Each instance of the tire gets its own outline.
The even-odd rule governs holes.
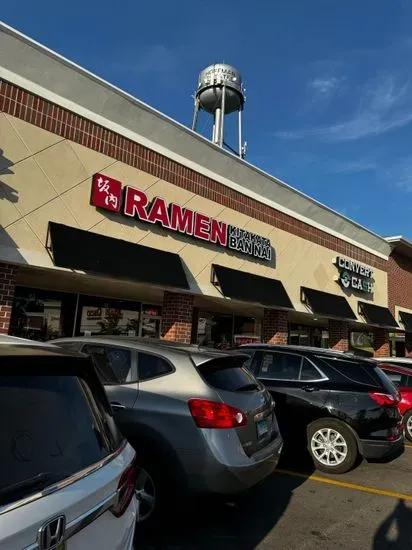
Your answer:
[[[170,485],[160,462],[153,457],[141,455],[138,454],[136,458],[137,471],[136,484],[137,513],[136,520],[136,530],[143,531],[156,527],[162,519],[165,513],[167,505],[167,497],[170,496],[168,489]]]
[[[403,422],[405,427],[405,436],[408,441],[412,442],[412,410],[408,410],[410,411],[407,411],[403,418]]]
[[[356,464],[359,454],[356,437],[345,423],[335,419],[324,418],[316,421],[309,425],[307,429],[307,434],[308,450],[316,468],[321,471],[333,474],[342,474],[351,470]]]

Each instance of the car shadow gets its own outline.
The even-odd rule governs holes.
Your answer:
[[[162,522],[159,530],[143,536],[137,534],[136,547],[145,550],[183,550],[188,549],[209,550],[251,550],[257,547],[283,516],[293,495],[294,490],[304,483],[313,470],[309,471],[305,468],[306,473],[295,476],[284,475],[280,472],[273,474],[257,486],[230,502],[207,498],[198,498],[174,509],[171,502],[171,512],[168,518]],[[285,468],[286,459],[281,461],[279,467]]]
[[[381,524],[375,534],[372,549],[375,550],[409,550],[412,546],[412,508],[405,505],[405,501],[401,499],[398,502],[394,510]]]

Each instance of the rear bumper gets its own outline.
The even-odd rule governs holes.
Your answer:
[[[360,450],[361,454],[364,458],[369,460],[394,459],[402,454],[404,450],[404,438],[403,435],[394,441],[384,441],[362,440],[360,442]]]
[[[190,475],[188,479],[189,490],[199,493],[205,493],[219,495],[233,495],[247,490],[261,482],[273,472],[278,464],[283,445],[283,440],[280,434],[274,440],[259,453],[249,458],[244,454],[239,458],[231,463],[215,454],[212,449],[205,458],[201,475]]]

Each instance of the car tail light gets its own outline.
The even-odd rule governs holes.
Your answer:
[[[110,509],[116,518],[122,516],[127,509],[134,495],[137,475],[137,471],[135,461],[133,461],[127,468],[123,473],[120,478],[117,490],[118,498],[116,504]]]
[[[200,399],[190,399],[188,404],[191,414],[197,426],[201,428],[232,428],[244,426],[247,422],[246,415],[240,410],[231,406],[218,402]]]
[[[398,404],[399,400],[399,398],[400,397],[389,394],[376,392],[369,392],[369,396],[380,406],[394,405]]]

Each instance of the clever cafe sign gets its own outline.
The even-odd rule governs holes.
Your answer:
[[[150,200],[144,191],[129,185],[123,186],[121,182],[102,174],[95,174],[92,182],[91,205],[135,219],[145,223],[158,224],[168,230],[192,237],[198,240],[209,242],[262,260],[270,261],[272,257],[272,250],[270,240],[211,217],[174,203],[167,203],[161,196]]]
[[[350,289],[363,292],[364,293],[373,293],[373,282],[372,278],[373,274],[373,270],[363,265],[343,257],[337,256],[334,262],[340,272],[337,278],[340,285],[345,289]]]

